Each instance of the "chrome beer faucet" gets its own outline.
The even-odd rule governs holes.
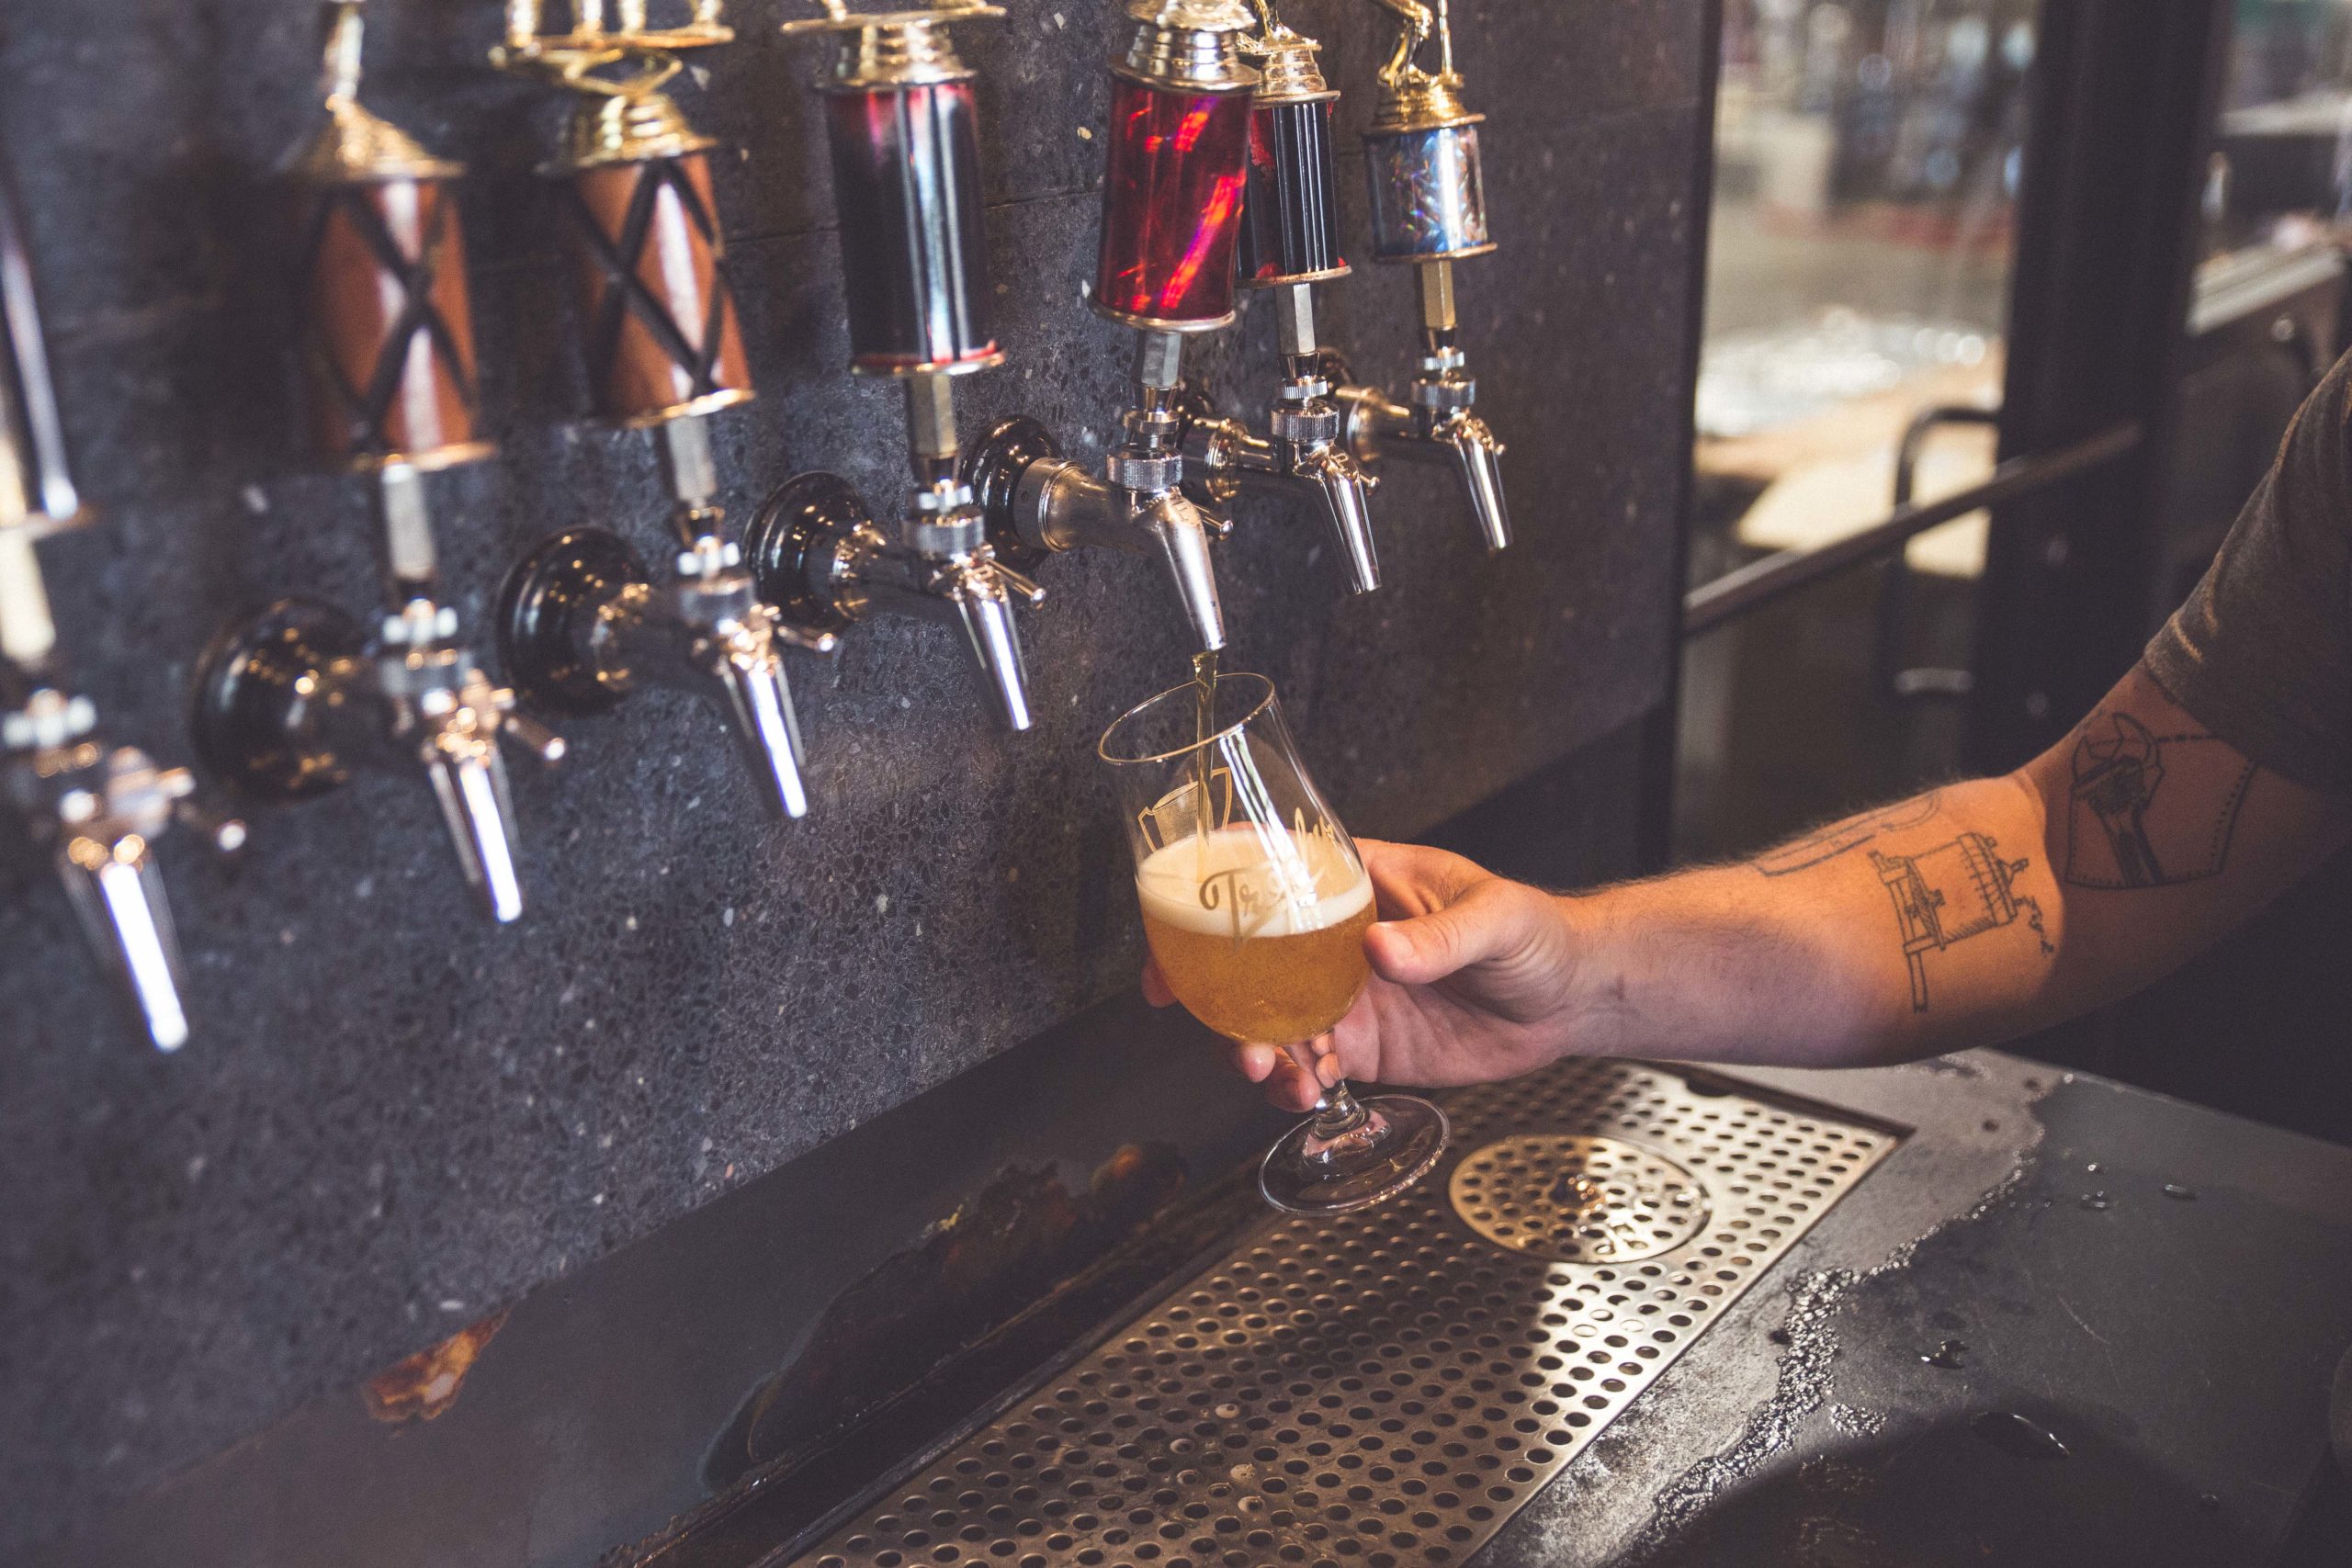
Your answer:
[[[1393,52],[1377,73],[1379,93],[1372,127],[1364,133],[1374,261],[1416,266],[1423,354],[1401,404],[1376,388],[1354,385],[1342,357],[1326,351],[1326,365],[1338,387],[1334,397],[1347,412],[1345,444],[1369,463],[1386,454],[1453,468],[1463,486],[1481,536],[1491,553],[1509,547],[1511,531],[1498,469],[1504,447],[1476,412],[1476,387],[1459,343],[1453,263],[1493,252],[1485,200],[1477,128],[1484,118],[1464,104],[1454,66],[1448,0],[1373,0],[1394,15],[1399,30]],[[1439,46],[1438,68],[1432,73],[1416,63],[1416,55],[1433,36]]]
[[[1324,373],[1337,384],[1331,396],[1345,412],[1344,438],[1349,450],[1368,465],[1391,453],[1408,461],[1451,468],[1459,480],[1479,532],[1490,553],[1505,549],[1511,542],[1510,522],[1500,477],[1499,460],[1507,449],[1476,411],[1476,385],[1458,344],[1451,260],[1435,260],[1419,268],[1423,350],[1402,405],[1376,388],[1354,384],[1345,356],[1330,349],[1321,355]]]
[[[824,15],[784,24],[786,35],[820,35],[831,43],[830,60],[816,86],[825,99],[854,374],[897,378],[904,387],[912,487],[896,520],[881,523],[845,479],[826,471],[797,474],[771,493],[747,532],[746,552],[764,597],[810,635],[836,631],[876,613],[906,615],[960,626],[980,669],[997,717],[1010,730],[1025,731],[1034,722],[1013,606],[1042,604],[1045,592],[991,546],[981,510],[957,469],[960,450],[954,405],[954,379],[1001,365],[1004,356],[989,327],[974,71],[958,57],[951,29],[956,22],[1002,17],[1001,7],[970,0],[871,13],[854,12],[841,0],[823,0]]]
[[[1238,421],[1213,416],[1199,400],[1190,398],[1182,439],[1185,478],[1220,503],[1245,489],[1260,488],[1303,498],[1318,507],[1339,553],[1351,592],[1365,594],[1380,588],[1380,570],[1371,525],[1369,493],[1377,483],[1343,439],[1345,413],[1333,398],[1316,338],[1312,284],[1289,282],[1272,290],[1284,376],[1268,417],[1270,438],[1256,435]]]
[[[1281,23],[1268,0],[1255,0],[1261,30],[1247,47],[1257,57],[1259,80],[1252,96],[1250,149],[1237,254],[1241,284],[1272,299],[1284,375],[1268,415],[1268,437],[1259,437],[1238,421],[1214,417],[1203,400],[1193,399],[1183,439],[1187,479],[1220,502],[1253,486],[1301,497],[1319,510],[1333,538],[1351,592],[1372,592],[1381,581],[1367,499],[1374,483],[1343,439],[1344,412],[1323,372],[1315,316],[1315,286],[1347,276],[1351,269],[1340,252],[1332,174],[1331,119],[1336,99],[1316,61],[1321,46]]]
[[[974,453],[967,473],[1000,548],[1024,562],[1080,547],[1106,547],[1161,560],[1199,648],[1212,652],[1225,647],[1226,630],[1209,546],[1230,531],[1230,521],[1186,494],[1184,439],[1189,423],[1181,370],[1182,337],[1172,332],[1140,333],[1133,369],[1133,393],[1100,479],[1065,457],[1041,423],[1022,416],[1003,422],[989,432]]]
[[[371,640],[344,611],[311,601],[286,600],[225,628],[198,671],[195,739],[206,765],[261,800],[311,799],[345,782],[359,764],[423,772],[435,796],[466,879],[501,923],[522,913],[514,816],[502,747],[512,741],[547,763],[561,757],[562,740],[514,709],[514,694],[492,684],[459,639],[458,612],[442,601],[426,485],[429,471],[486,457],[493,447],[474,436],[477,385],[461,235],[451,187],[460,172],[358,104],[362,6],[338,0],[327,9],[324,124],[288,164],[304,246],[297,274],[314,446],[322,457],[375,480],[381,561],[391,607]]]
[[[887,532],[847,480],[828,472],[807,472],[788,479],[767,498],[747,531],[748,551],[763,593],[788,619],[818,636],[879,614],[895,614],[960,626],[983,673],[999,722],[1017,733],[1034,723],[1013,605],[1042,604],[1045,591],[994,552],[971,489],[958,476],[951,381],[944,374],[905,377],[913,485],[903,514]]]
[[[513,742],[544,764],[563,757],[563,739],[516,709],[514,692],[493,685],[459,639],[458,613],[438,600],[423,472],[408,465],[387,465],[377,473],[392,603],[372,642],[340,608],[309,600],[285,600],[228,628],[208,651],[198,671],[195,734],[207,766],[257,799],[286,803],[311,799],[346,783],[361,766],[402,773],[421,768],[436,801],[467,882],[496,921],[517,919],[524,903],[515,860],[516,828],[503,747]]]
[[[507,39],[492,58],[502,70],[563,87],[573,101],[563,151],[541,172],[568,185],[566,238],[582,288],[585,355],[597,415],[635,428],[656,430],[678,546],[673,570],[657,581],[635,549],[608,527],[575,527],[545,539],[507,574],[496,619],[503,664],[527,709],[571,717],[605,713],[643,684],[664,684],[705,694],[727,716],[763,801],[777,818],[798,818],[808,810],[801,743],[782,653],[787,646],[830,652],[836,639],[791,628],[760,598],[754,578],[727,532],[707,421],[753,396],[708,168],[713,141],[695,130],[662,88],[681,68],[679,51],[731,41],[718,0],[696,0],[685,26],[653,28],[643,6],[623,6],[609,26],[599,6],[574,3],[568,26],[549,32],[538,0],[509,0]]]
[[[582,716],[605,712],[643,685],[658,684],[695,693],[716,703],[728,717],[765,805],[778,818],[796,820],[808,811],[799,732],[782,656],[786,647],[831,653],[838,643],[831,633],[809,634],[789,626],[763,601],[737,546],[725,538],[707,427],[698,418],[681,418],[661,425],[665,471],[678,503],[673,515],[680,543],[673,575],[657,585],[642,558],[616,532],[597,527],[572,528],[548,539],[509,572],[496,618],[504,662],[526,707]]]
[[[224,852],[243,843],[243,825],[204,811],[193,801],[194,779],[185,769],[161,769],[141,749],[107,745],[92,701],[69,690],[60,667],[57,634],[36,541],[90,522],[70,475],[33,288],[30,264],[8,182],[0,176],[0,803],[14,811],[35,847],[48,853],[85,933],[157,1050],[175,1051],[189,1039],[181,961],[153,842],[177,820],[191,823]]]

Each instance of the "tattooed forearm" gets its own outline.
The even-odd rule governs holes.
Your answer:
[[[2157,734],[2131,713],[2101,709],[2081,726],[2073,755],[2064,881],[2074,886],[2119,889],[2170,886],[2218,875],[2225,867],[2233,833],[2255,766],[2219,738],[2198,731]]]

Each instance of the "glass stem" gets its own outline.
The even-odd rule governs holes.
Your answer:
[[[1355,1130],[1366,1121],[1368,1114],[1355,1100],[1344,1077],[1329,1088],[1321,1090],[1315,1107],[1314,1131],[1319,1138],[1330,1139]],[[1320,1086],[1316,1056],[1310,1042],[1295,1042],[1283,1048],[1310,1080]]]

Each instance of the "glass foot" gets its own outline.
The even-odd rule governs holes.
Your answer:
[[[1372,1205],[1400,1192],[1430,1169],[1446,1146],[1450,1131],[1445,1114],[1433,1103],[1412,1096],[1388,1095],[1360,1101],[1365,1116],[1356,1126],[1328,1134],[1318,1130],[1319,1117],[1307,1119],[1283,1136],[1269,1152],[1261,1168],[1261,1190],[1270,1204],[1287,1211],[1314,1213],[1341,1213]]]

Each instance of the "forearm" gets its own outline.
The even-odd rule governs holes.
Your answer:
[[[1574,955],[1564,1049],[1690,1058],[1839,1064],[1892,1060],[1999,1042],[2084,1012],[2148,985],[2238,925],[2352,835],[2352,805],[2262,770],[2200,726],[2136,669],[2066,739],[2012,776],[1958,784],[1834,824],[1740,864],[1684,873],[1560,903]]]
[[[1961,784],[1832,825],[1747,862],[1679,874],[1560,902],[1577,958],[1564,1046],[1583,1053],[1829,1066],[1894,1060],[2013,1035],[2091,1003],[2075,992],[2082,977],[2059,963],[2064,903],[2043,852],[2044,815],[2038,796],[2016,778]]]

